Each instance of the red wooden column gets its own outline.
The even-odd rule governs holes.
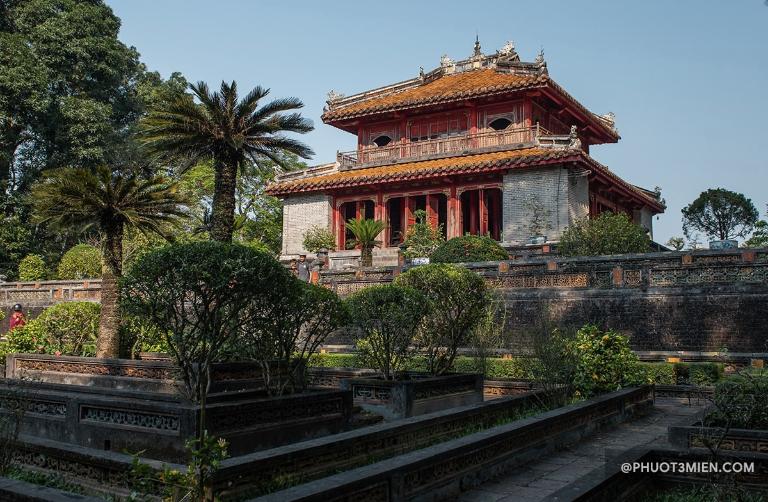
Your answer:
[[[333,204],[334,204],[333,214],[334,222],[334,227],[336,234],[336,242],[338,250],[345,250],[345,225],[344,216],[341,211],[341,207],[334,198]]]
[[[471,235],[478,235],[478,205],[478,191],[472,190],[474,191],[469,192],[469,216],[470,220],[469,231]]]
[[[479,204],[478,202],[479,210],[479,235],[486,235],[488,232],[488,202],[485,190],[480,188],[478,191]]]
[[[449,239],[460,236],[461,231],[460,228],[460,220],[459,216],[460,210],[460,204],[458,199],[456,187],[451,185],[447,203],[447,238]]]
[[[387,247],[388,243],[388,232],[389,234],[388,225],[386,219],[386,210],[383,199],[383,192],[377,192],[376,197],[374,209],[374,219],[382,221],[385,225],[384,229],[380,235],[382,243],[380,247]]]
[[[403,207],[402,228],[403,239],[407,234],[408,229],[415,221],[414,212],[415,202],[415,198],[408,196],[403,196]]]
[[[438,224],[438,210],[439,198],[438,194],[427,194],[426,199],[427,223],[433,228],[437,228]]]
[[[469,109],[469,132],[472,139],[472,147],[478,147],[478,139],[475,137],[478,133],[478,115],[476,106],[472,105]]]

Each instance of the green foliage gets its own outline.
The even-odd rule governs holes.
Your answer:
[[[45,280],[47,276],[47,270],[46,265],[42,257],[38,255],[31,254],[22,259],[19,265],[18,277],[20,281],[32,281]]]
[[[685,246],[685,240],[681,237],[672,237],[667,241],[666,246],[676,251],[682,250]]]
[[[240,336],[246,323],[283,321],[281,317],[272,317],[271,313],[279,311],[294,279],[272,256],[242,245],[213,242],[194,242],[167,246],[140,257],[122,280],[122,299],[125,312],[150,322],[162,331],[170,353],[179,365],[189,397],[197,401],[206,398],[208,382],[208,370],[213,362],[219,360],[228,343],[233,344]]]
[[[351,249],[358,246],[361,248],[361,267],[372,267],[372,249],[382,243],[377,240],[377,236],[384,230],[385,226],[384,222],[379,220],[363,219],[351,219],[346,222],[346,227],[355,237],[347,242],[347,247]]]
[[[412,354],[410,349],[419,324],[425,313],[425,299],[422,294],[412,288],[391,284],[366,288],[350,296],[345,302],[352,317],[352,324],[358,331],[356,342],[360,360],[364,364],[383,373],[386,379],[392,379],[405,368]]]
[[[95,345],[98,332],[100,310],[100,305],[92,302],[63,302],[46,309],[37,317],[29,321],[23,326],[10,331],[7,336],[9,353],[40,353],[76,356],[93,356],[95,352]]]
[[[758,220],[759,214],[752,201],[741,194],[720,188],[703,191],[699,197],[686,207],[682,209],[683,219],[683,229],[686,236],[690,238],[692,231],[699,231],[710,237],[725,240],[735,237],[744,237],[751,232]]]
[[[633,223],[628,215],[623,213],[615,214],[606,212],[593,219],[582,219],[565,229],[560,239],[559,248],[560,253],[567,256],[590,256],[633,253],[643,253],[649,251],[650,241],[645,229]]]
[[[21,2],[4,2],[0,32],[0,44],[3,48],[0,58],[0,116],[7,118],[0,126],[0,181],[8,183],[11,165],[16,172],[12,188],[23,189],[42,168],[58,165],[72,165],[91,167],[112,160],[129,134],[131,122],[141,113],[143,104],[136,87],[146,73],[136,50],[123,44],[118,38],[120,21],[103,1],[53,0],[30,0]]]
[[[577,397],[587,398],[601,393],[610,392],[626,387],[643,383],[643,375],[637,356],[630,348],[628,339],[612,330],[604,331],[593,325],[586,325],[578,331],[573,343],[573,349],[579,358],[574,379],[574,385]]]
[[[714,402],[715,410],[706,417],[705,423],[709,426],[717,426],[727,428],[735,428],[768,430],[768,406],[764,403],[768,402],[768,374],[762,372],[755,374],[748,372],[743,372],[719,382],[715,387]]]
[[[724,365],[721,363],[712,363],[706,362],[704,363],[674,363],[675,379],[677,384],[687,384],[703,386],[708,385],[713,385],[722,379],[724,374]]]
[[[765,220],[761,220],[756,222],[754,226],[754,230],[750,238],[744,243],[745,247],[753,248],[757,248],[768,247],[768,224]]]
[[[33,246],[32,239],[33,238],[31,228],[24,224],[20,217],[16,215],[7,216],[3,215],[0,219],[0,274],[5,275],[9,279],[15,277],[21,259],[29,253]]]
[[[145,319],[130,315],[122,317],[120,329],[120,356],[133,359],[137,358],[140,352],[144,352],[167,353],[169,350],[166,341],[165,335],[160,328]]]
[[[78,244],[66,252],[59,263],[57,270],[58,278],[64,280],[75,280],[101,277],[102,271],[102,256],[100,250],[93,246],[86,244]]]
[[[678,383],[674,364],[660,362],[656,363],[644,362],[640,362],[640,370],[643,376],[643,381],[650,384],[673,385]]]
[[[268,159],[282,166],[285,152],[309,159],[313,151],[305,145],[284,133],[306,133],[313,129],[312,123],[295,111],[304,105],[296,98],[279,99],[260,106],[260,102],[269,94],[269,90],[258,86],[240,100],[236,83],[222,82],[218,92],[212,92],[203,81],[191,86],[192,94],[185,94],[154,109],[142,122],[142,141],[158,157],[188,165],[203,161],[211,161],[215,171],[215,180],[210,227],[211,238],[221,241],[231,241],[235,227],[235,194],[238,172],[250,165],[257,165]]]
[[[449,264],[430,264],[410,269],[396,278],[395,284],[414,288],[424,295],[427,312],[421,324],[415,341],[417,346],[426,353],[428,371],[435,375],[440,375],[450,370],[459,347],[467,345],[476,326],[481,320],[488,299],[484,280],[480,276],[465,268]]]
[[[289,275],[281,275],[269,286],[280,295],[259,293],[253,297],[251,305],[246,311],[241,333],[233,347],[239,354],[259,363],[268,392],[273,395],[281,395],[287,391],[296,392],[304,389],[304,368],[308,359],[314,354],[330,333],[350,322],[347,310],[336,293],[324,287],[303,282]]]
[[[132,492],[130,500],[137,500],[139,494],[153,496],[162,495],[164,500],[183,500],[198,501],[219,500],[213,495],[212,484],[214,476],[219,469],[222,461],[228,457],[227,442],[222,438],[215,438],[205,433],[202,438],[190,439],[185,442],[185,447],[190,457],[190,464],[183,470],[172,469],[166,466],[158,472],[151,466],[141,462],[140,453],[133,455],[129,475],[129,480]]]
[[[434,227],[426,221],[427,215],[426,211],[422,210],[417,210],[414,214],[416,223],[408,228],[407,234],[402,246],[405,249],[403,254],[406,258],[411,259],[421,257],[428,257],[444,242],[442,225]]]
[[[509,259],[508,253],[495,241],[489,237],[485,236],[477,236],[466,235],[466,236],[453,238],[443,243],[431,254],[430,258],[433,263],[461,263],[505,260]]]
[[[333,233],[323,226],[313,226],[304,234],[303,243],[303,248],[311,253],[316,253],[323,249],[331,251],[335,250],[336,245]]]

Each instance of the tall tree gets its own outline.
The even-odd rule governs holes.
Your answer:
[[[140,112],[141,102],[135,86],[144,71],[135,48],[128,47],[118,40],[120,21],[102,0],[0,0],[0,160],[0,183],[7,189],[13,190],[29,186],[42,169],[67,165],[94,167],[109,161],[113,146]]]
[[[690,238],[692,231],[700,231],[712,238],[726,240],[736,237],[744,237],[751,232],[758,220],[759,213],[752,201],[740,193],[733,192],[722,188],[703,191],[698,198],[682,210],[683,220],[683,229],[686,236]]]
[[[134,171],[114,171],[106,167],[100,167],[94,170],[80,169],[59,169],[48,172],[33,188],[32,194],[35,202],[34,216],[36,221],[47,223],[59,228],[76,229],[81,231],[96,230],[100,236],[103,253],[101,300],[101,314],[96,357],[115,358],[119,356],[119,330],[120,322],[118,281],[122,274],[122,249],[124,233],[128,227],[144,232],[165,233],[168,224],[175,224],[185,215],[183,199],[178,194],[177,185],[161,177],[140,178]]]
[[[220,91],[212,92],[203,81],[191,86],[192,94],[181,97],[153,111],[143,120],[142,133],[144,144],[161,158],[186,161],[186,165],[192,165],[202,160],[212,160],[215,173],[211,220],[211,237],[218,241],[231,241],[234,229],[235,197],[238,173],[250,165],[268,159],[280,166],[284,165],[282,153],[292,153],[306,159],[314,152],[305,145],[284,133],[306,133],[313,129],[311,122],[294,111],[304,106],[297,98],[276,99],[260,107],[260,101],[268,95],[269,90],[258,86],[239,101],[236,83],[221,82]]]

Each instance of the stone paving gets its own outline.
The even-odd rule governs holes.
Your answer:
[[[606,451],[611,458],[620,452],[639,446],[667,446],[667,426],[689,423],[693,415],[702,410],[703,403],[658,399],[651,412],[630,422],[623,423],[609,429],[600,431],[589,438],[568,448],[543,457],[539,461],[515,469],[462,494],[458,499],[462,502],[508,502],[517,501],[524,502],[541,500],[600,466],[606,463]]]

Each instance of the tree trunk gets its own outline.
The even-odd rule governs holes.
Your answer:
[[[221,163],[217,163],[215,167],[215,184],[212,208],[210,236],[213,240],[223,242],[231,242],[234,229],[235,195],[237,176],[237,166],[233,164]]]
[[[122,271],[122,250],[123,230],[122,225],[117,225],[111,228],[105,229],[105,234],[103,238],[103,253],[100,320],[96,354],[97,358],[110,358],[115,359],[119,357],[120,339],[120,300],[119,281]]]

